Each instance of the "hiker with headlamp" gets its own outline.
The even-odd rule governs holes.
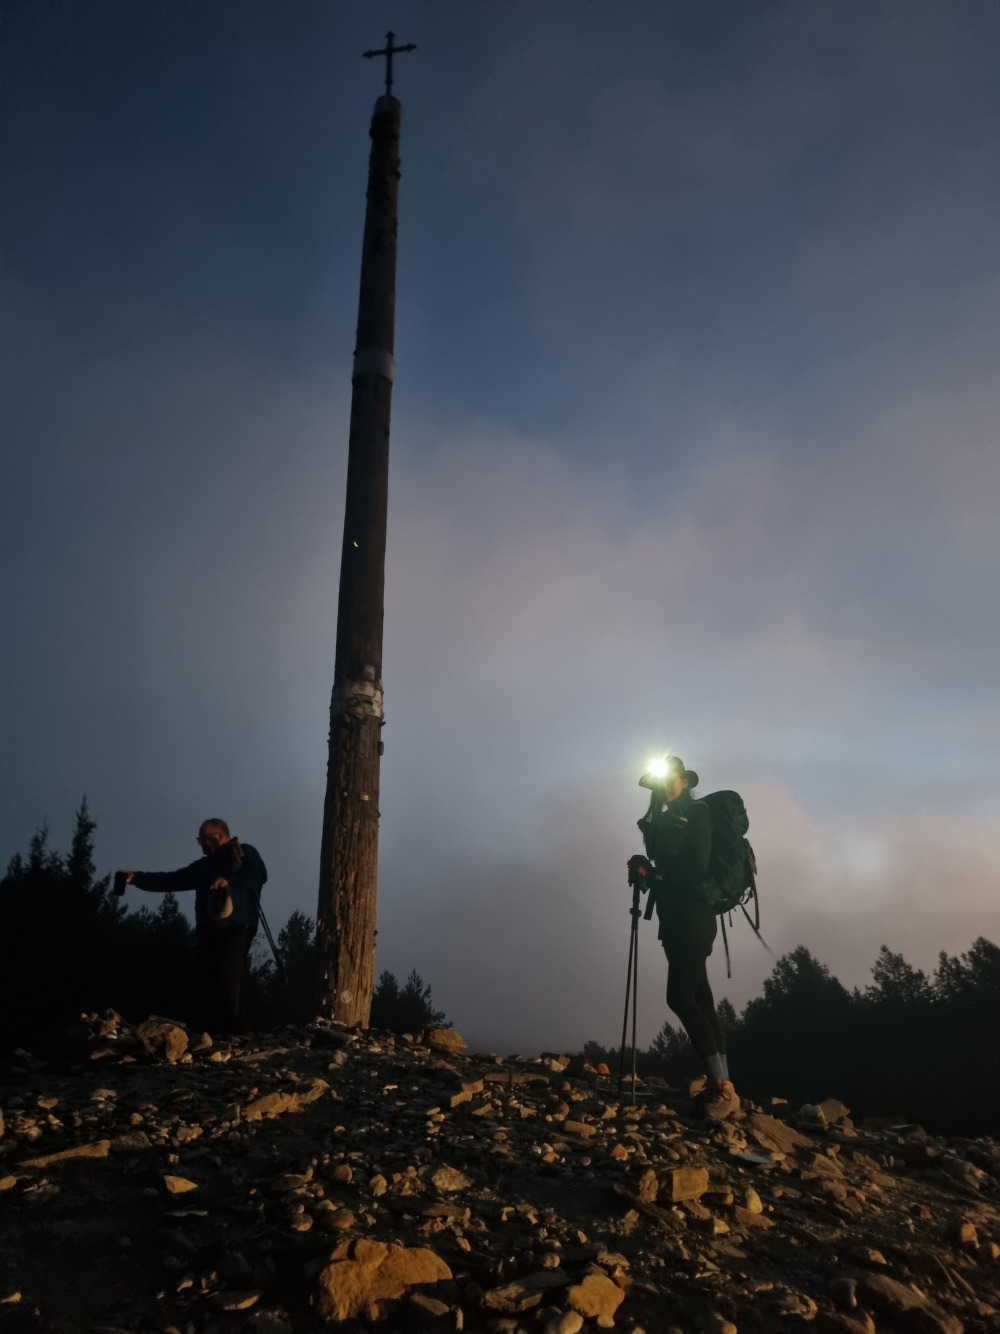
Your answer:
[[[707,974],[707,964],[718,930],[716,911],[701,892],[708,870],[712,847],[712,824],[707,806],[693,797],[691,790],[698,785],[698,775],[675,756],[667,756],[659,771],[644,774],[639,783],[652,791],[649,809],[639,822],[647,855],[655,867],[656,879],[649,892],[654,895],[660,938],[668,961],[667,1004],[682,1024],[697,1054],[705,1062],[708,1077],[705,1089],[695,1103],[701,1115],[721,1120],[740,1108],[740,1101],[729,1078],[724,1030],[719,1020]]]
[[[182,869],[170,872],[118,871],[115,884],[129,884],[152,893],[195,891],[197,970],[196,1020],[213,1035],[228,1035],[241,1031],[241,990],[246,964],[260,918],[260,896],[268,874],[257,849],[232,836],[226,821],[215,818],[203,821],[196,836],[203,856]]]

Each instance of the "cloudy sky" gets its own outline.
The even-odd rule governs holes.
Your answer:
[[[736,786],[746,797],[759,862],[764,934],[777,955],[803,942],[848,985],[865,985],[881,942],[923,967],[1000,932],[998,501],[1000,494],[1000,6],[989,0],[914,0],[394,3],[15,0],[4,8],[4,438],[0,858],[22,849],[43,819],[63,849],[82,794],[98,819],[99,868],[169,869],[193,859],[198,821],[219,813],[266,857],[271,926],[315,908],[369,121],[382,65],[360,57],[391,29],[420,50],[396,61],[404,121],[385,640],[379,969],[418,970],[469,1041],[511,1051],[617,1041],[630,925],[624,871],[645,802],[635,782],[649,755],[671,748],[702,774],[701,791]],[[774,965],[744,924],[733,929],[733,979],[717,950],[711,979],[739,1008]],[[664,1021],[665,962],[646,924],[640,958],[640,1041]]]

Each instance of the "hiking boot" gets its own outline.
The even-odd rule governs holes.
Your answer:
[[[721,1120],[740,1110],[741,1102],[730,1080],[708,1080],[704,1092],[696,1099],[695,1106],[698,1115],[706,1119]]]

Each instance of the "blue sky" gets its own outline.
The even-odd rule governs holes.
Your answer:
[[[271,923],[315,905],[369,119],[382,65],[359,57],[390,29],[420,49],[396,62],[404,116],[385,640],[379,967],[421,971],[458,1027],[483,1044],[527,1048],[615,1039],[629,929],[623,872],[643,803],[635,781],[649,753],[672,747],[713,787],[744,791],[762,871],[765,934],[778,952],[804,942],[847,983],[863,985],[882,941],[924,967],[982,935],[998,940],[998,540],[1000,7],[988,2],[526,4],[112,3],[7,6],[3,120],[4,226],[3,740],[0,749],[0,856],[21,849],[44,817],[64,845],[83,792],[97,817],[101,869],[183,865],[202,817],[220,813],[266,856]],[[712,980],[740,1006],[772,966],[746,930],[738,934],[731,982],[716,958]],[[647,1041],[663,1019],[664,960],[644,939],[641,1017]]]

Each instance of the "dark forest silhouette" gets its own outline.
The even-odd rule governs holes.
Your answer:
[[[883,945],[874,966],[872,983],[863,990],[845,988],[804,945],[779,958],[759,997],[752,999],[739,1016],[726,999],[716,1006],[728,1033],[729,1065],[740,1094],[762,1101],[774,1096],[798,1105],[832,1096],[843,1100],[857,1116],[888,1116],[900,1121],[917,1121],[938,1133],[973,1135],[997,1133],[1000,1102],[1000,1070],[996,1058],[996,1036],[1000,1028],[1000,948],[981,937],[963,954],[954,958],[941,951],[937,969],[931,978]],[[636,1053],[638,1076],[657,1075],[676,1083],[703,1073],[703,1067],[684,1033],[665,1022],[649,1047]],[[621,1049],[586,1043],[583,1054],[592,1063],[605,1062],[617,1076]],[[631,1048],[626,1048],[626,1065],[631,1070]]]
[[[450,1027],[443,1011],[434,1010],[430,988],[415,970],[410,973],[402,988],[391,972],[385,971],[381,974],[374,992],[371,1015],[371,1026],[396,1033],[417,1033],[429,1026]]]
[[[110,877],[96,878],[93,838],[96,826],[84,802],[78,811],[70,853],[64,857],[50,849],[45,826],[32,837],[27,854],[13,856],[0,883],[0,1053],[20,1047],[32,1052],[55,1051],[66,1028],[84,1014],[112,1008],[133,1022],[154,1014],[186,1021],[194,1000],[195,932],[173,894],[150,897],[152,906],[132,910],[110,890]],[[252,952],[242,1007],[248,1028],[260,1029],[307,1022],[320,1012],[322,969],[313,919],[295,910],[275,939],[280,969],[258,935]],[[433,1007],[430,987],[414,970],[402,987],[391,973],[382,973],[373,1004],[372,1025],[395,1032],[418,1032],[429,1026],[446,1024],[444,1014]]]
[[[726,1000],[718,1006],[730,1036],[730,1064],[740,1092],[759,1100],[779,1095],[796,1105],[836,1095],[858,1115],[884,1115],[919,1121],[940,1134],[996,1134],[1000,1079],[994,1048],[1000,1027],[1000,948],[981,937],[961,956],[942,954],[931,977],[882,945],[869,987],[849,990],[802,944],[778,960],[760,995],[738,1014]],[[97,879],[93,855],[95,823],[82,803],[68,856],[51,851],[44,826],[32,839],[26,856],[15,855],[0,883],[0,1050],[56,1051],[63,1032],[83,1013],[112,1008],[134,1022],[152,1013],[185,1020],[191,1006],[195,932],[171,894],[133,911],[111,893],[108,877]],[[249,1027],[262,1029],[309,1021],[319,1012],[321,968],[312,918],[294,911],[277,936],[280,971],[258,938],[251,961],[244,1008]],[[413,971],[402,986],[390,972],[381,973],[373,1000],[372,1026],[401,1034],[448,1022],[433,1005],[430,986]],[[666,1021],[648,1049],[638,1052],[637,1072],[677,1082],[702,1071],[686,1037]],[[583,1053],[591,1062],[605,1061],[616,1075],[620,1053],[589,1041]],[[544,1015],[539,1015],[539,1043],[544,1046]]]

